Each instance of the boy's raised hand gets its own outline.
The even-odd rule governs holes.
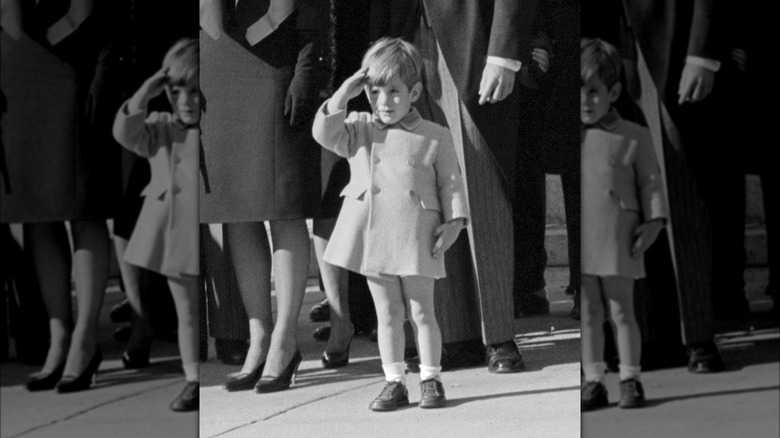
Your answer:
[[[345,108],[350,100],[358,96],[363,90],[367,77],[368,68],[364,67],[345,80],[339,88],[333,95],[330,100],[327,108],[329,113],[333,113]]]
[[[437,259],[441,257],[447,249],[452,246],[456,240],[461,230],[465,225],[465,219],[461,218],[448,221],[435,229],[434,235],[438,237],[433,249],[432,256]]]
[[[149,101],[163,92],[168,79],[168,72],[167,68],[163,68],[155,73],[145,81],[132,97],[129,102],[128,109],[131,113],[134,112],[145,109]]]
[[[663,226],[663,219],[659,218],[651,220],[640,225],[634,230],[635,241],[631,253],[632,257],[637,258],[647,250],[657,238]]]

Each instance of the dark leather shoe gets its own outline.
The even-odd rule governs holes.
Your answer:
[[[241,365],[245,362],[248,349],[248,343],[244,340],[227,339],[221,338],[215,338],[215,345],[217,357],[223,364],[230,365]]]
[[[349,364],[349,356],[350,352],[351,342],[354,337],[354,329],[351,336],[345,351],[332,352],[324,351],[321,360],[324,368],[329,369],[343,367]]]
[[[257,383],[254,390],[258,393],[264,393],[275,392],[287,389],[294,384],[298,368],[302,360],[301,352],[297,350],[287,367],[283,370],[282,374],[276,377],[262,377]]]
[[[608,406],[608,402],[607,391],[604,385],[600,382],[588,382],[590,381],[584,383],[581,392],[581,411],[589,411]]]
[[[440,408],[446,406],[446,400],[444,388],[442,383],[435,379],[428,379],[420,382],[420,389],[421,397],[419,407],[424,408]]]
[[[170,410],[178,412],[184,412],[198,410],[199,408],[199,381],[191,382],[188,381],[180,394],[170,405]]]
[[[100,350],[96,350],[96,351],[86,368],[85,368],[79,376],[66,375],[61,378],[56,387],[58,393],[69,393],[89,389],[96,379],[96,375],[103,358],[102,354]]]
[[[621,396],[619,404],[619,408],[637,408],[645,406],[646,401],[642,384],[637,380],[632,378],[620,382],[620,386]]]
[[[150,350],[148,349],[146,350],[137,350],[133,351],[129,350],[124,351],[122,358],[122,363],[126,369],[138,369],[147,367],[149,364],[150,354]]]
[[[330,317],[330,308],[327,299],[326,299],[312,307],[309,314],[310,320],[313,322],[325,322],[329,321]]]
[[[116,305],[112,307],[112,308],[109,314],[110,320],[115,323],[126,322],[131,322],[132,316],[132,308],[128,300],[126,299]]]
[[[379,396],[370,403],[369,408],[374,411],[391,411],[409,404],[408,396],[408,392],[405,385],[400,382],[394,382],[386,382],[386,384]]]
[[[528,293],[515,295],[515,317],[517,318],[521,316],[532,316],[549,315],[550,313],[549,301],[544,297],[535,292],[533,293]]]
[[[250,373],[243,373],[229,378],[223,385],[225,390],[229,392],[238,391],[249,390],[253,389],[260,379],[265,363],[261,363],[260,366]]]
[[[487,348],[488,362],[488,371],[492,373],[511,373],[523,371],[525,367],[524,361],[516,345],[512,339],[498,344],[489,345]]]
[[[330,324],[325,326],[321,326],[314,330],[312,337],[316,340],[322,342],[327,342],[330,336],[331,330]]]
[[[52,371],[47,373],[38,372],[29,376],[25,387],[30,391],[38,391],[54,389],[61,378],[65,367],[65,361]]]
[[[721,356],[716,346],[711,342],[690,346],[688,352],[688,370],[693,373],[697,373],[701,374],[719,372],[725,370],[725,365]]]

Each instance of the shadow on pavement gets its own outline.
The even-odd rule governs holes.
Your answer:
[[[743,389],[727,390],[684,395],[649,399],[647,402],[646,407],[653,407],[667,403],[691,399],[727,396],[768,391],[777,391],[780,387],[780,386],[776,385],[774,386],[764,387]]]
[[[451,399],[447,399],[447,406],[452,407],[468,403],[484,400],[488,400],[500,398],[511,397],[526,396],[550,393],[572,391],[580,391],[580,385],[573,386],[554,388],[524,391],[519,391],[508,393],[494,394],[470,397]]]

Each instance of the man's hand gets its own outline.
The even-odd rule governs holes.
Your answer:
[[[366,67],[361,69],[345,80],[339,88],[333,95],[330,100],[327,107],[328,113],[334,113],[342,109],[346,108],[348,102],[359,95],[363,90],[364,85],[367,79],[367,74],[368,68]]]
[[[736,48],[732,50],[732,58],[736,63],[741,72],[745,72],[747,67],[747,54],[746,50],[740,48]]]
[[[549,55],[546,49],[539,48],[534,48],[532,51],[532,61],[536,62],[542,72],[546,73],[549,69],[550,64]]]
[[[465,218],[457,218],[459,219],[454,219],[443,224],[436,228],[433,235],[438,236],[438,239],[434,246],[432,254],[434,258],[440,258],[444,253],[456,240],[461,230],[465,225]]]
[[[163,68],[155,73],[145,81],[131,98],[128,104],[128,111],[132,113],[143,110],[147,107],[148,102],[162,93],[168,80],[167,74],[168,72],[167,68]]]
[[[678,90],[679,99],[677,103],[681,105],[687,102],[695,103],[704,99],[710,94],[713,88],[715,76],[715,72],[702,66],[694,65],[686,63],[683,71]]]
[[[482,105],[486,102],[494,103],[502,100],[511,94],[514,86],[515,78],[515,72],[507,68],[490,63],[486,63],[481,79],[480,88],[478,93],[480,97],[479,104]]]
[[[635,239],[631,254],[635,258],[640,257],[652,244],[657,238],[663,226],[663,219],[654,219],[638,226],[634,232]]]

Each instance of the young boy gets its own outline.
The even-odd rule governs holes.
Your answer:
[[[434,311],[434,280],[445,276],[443,253],[453,244],[468,218],[468,210],[463,183],[450,132],[446,128],[424,120],[412,105],[421,95],[422,59],[416,48],[404,40],[385,38],[374,43],[364,56],[361,69],[348,79],[318,111],[313,126],[313,137],[326,148],[348,159],[351,171],[351,180],[342,193],[345,199],[324,257],[328,263],[364,274],[367,278],[377,312],[379,349],[387,384],[380,395],[369,405],[370,409],[377,411],[393,410],[409,403],[405,382],[403,322],[408,314],[416,333],[420,362],[421,395],[420,408],[444,407],[446,400],[440,375],[442,342]],[[347,102],[365,91],[374,113],[346,113]]]
[[[152,174],[151,181],[142,194],[145,198],[141,213],[124,256],[127,262],[166,275],[173,296],[178,318],[178,341],[187,383],[183,391],[172,403],[170,408],[175,411],[191,411],[199,408],[198,339],[198,291],[197,280],[199,271],[198,212],[198,159],[200,106],[198,40],[186,39],[178,42],[169,50],[164,59],[162,69],[146,80],[140,88],[120,109],[115,120],[113,132],[116,139],[124,147],[149,160]],[[147,103],[164,91],[173,107],[173,114],[153,112],[147,116]]]
[[[631,408],[644,406],[644,392],[639,379],[641,336],[634,312],[633,289],[635,279],[644,277],[643,252],[656,240],[667,216],[662,179],[649,133],[645,128],[622,119],[612,105],[621,93],[620,73],[622,60],[615,47],[599,39],[584,39],[581,43],[581,109],[582,135],[581,145],[582,223],[582,285],[581,289],[582,331],[582,366],[585,380],[581,394],[581,410],[587,411],[608,405],[607,392],[603,382],[605,373],[603,320],[607,311],[615,328],[620,365],[621,408]]]

